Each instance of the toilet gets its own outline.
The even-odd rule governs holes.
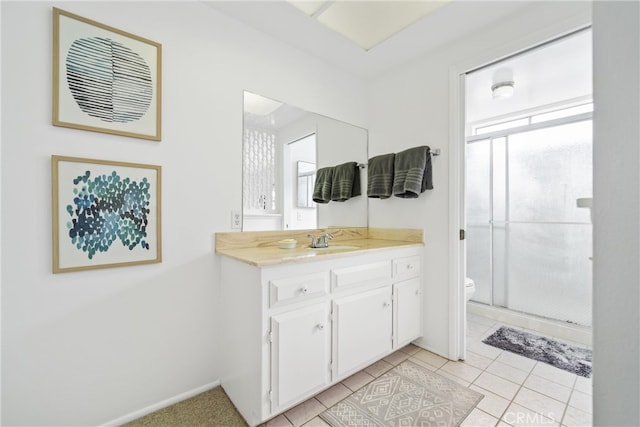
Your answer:
[[[465,279],[465,301],[469,301],[472,296],[475,292],[475,284],[473,280],[467,277]]]

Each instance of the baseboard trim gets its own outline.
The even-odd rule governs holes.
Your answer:
[[[220,380],[215,381],[204,385],[185,392],[146,407],[111,421],[101,424],[104,426],[120,426],[154,412],[195,396],[199,394],[212,389],[220,385]]]

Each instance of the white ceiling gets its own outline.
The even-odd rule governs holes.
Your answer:
[[[468,74],[465,87],[467,115],[467,121],[471,123],[541,108],[552,108],[559,103],[578,103],[590,102],[592,93],[592,42],[590,30],[585,30],[523,53],[495,64]],[[514,95],[507,99],[493,99],[490,86],[503,81],[514,81]]]
[[[361,78],[373,77],[391,68],[492,24],[531,5],[534,1],[507,1],[453,0],[437,3],[439,7],[434,9],[415,7],[403,8],[398,6],[409,2],[398,0],[344,1],[277,0],[269,1],[203,1],[209,6],[262,32]],[[591,96],[591,41],[590,32],[516,57],[473,73],[467,80],[466,92],[469,121],[477,121],[551,104],[560,100]],[[355,19],[353,27],[362,27],[362,21],[379,20],[384,7],[402,9],[401,17],[389,23],[409,26],[399,31],[383,28],[368,35],[368,40],[353,41],[336,31],[332,30],[317,20],[333,9],[344,14],[340,19]],[[494,100],[491,95],[491,85],[504,80],[515,80],[515,95],[507,100]],[[338,6],[344,3],[358,3],[358,9],[345,10]],[[376,44],[368,50],[358,44]],[[432,0],[421,0],[423,4]]]
[[[357,3],[357,10],[369,8],[369,13],[346,10],[346,15],[366,17],[379,16],[383,6],[410,11],[415,19],[405,13],[400,21],[409,26],[401,30],[382,28],[378,37],[384,41],[378,42],[370,37],[359,44],[374,44],[375,46],[367,50],[338,32],[330,29],[312,16],[284,0],[274,1],[203,1],[209,6],[281,41],[308,53],[336,67],[363,78],[375,76],[388,69],[473,32],[530,5],[534,1],[490,1],[452,0],[435,9],[417,7],[405,9],[400,5],[413,2],[376,0],[338,3]],[[429,0],[423,0],[417,3],[433,3]],[[344,21],[340,26],[344,29]]]

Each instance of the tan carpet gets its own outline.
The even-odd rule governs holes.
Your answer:
[[[228,427],[246,427],[247,425],[220,386],[213,389],[133,421],[124,425],[128,427],[197,427],[203,426]]]

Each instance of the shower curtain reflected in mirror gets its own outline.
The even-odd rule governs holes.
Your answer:
[[[478,139],[466,143],[467,276],[476,282],[476,291],[471,300],[543,317],[590,326],[592,321],[592,227],[589,209],[577,207],[576,199],[592,196],[592,120],[587,120],[522,132]]]

